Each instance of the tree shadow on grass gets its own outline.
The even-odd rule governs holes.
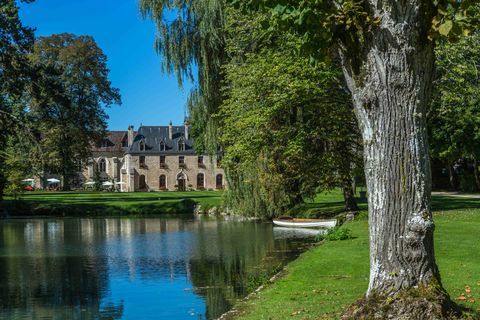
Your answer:
[[[464,209],[480,209],[480,199],[476,198],[468,198],[449,196],[432,196],[432,209],[435,213],[435,211],[446,211]]]
[[[344,212],[344,205],[343,201],[323,201],[321,202],[308,202],[298,205],[287,212],[287,215],[298,217],[323,218],[330,218]],[[480,209],[480,198],[465,198],[449,196],[432,196],[432,209],[434,212],[467,209]],[[367,200],[357,198],[357,203],[361,211],[367,210],[368,208]]]

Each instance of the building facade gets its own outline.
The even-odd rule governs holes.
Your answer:
[[[83,173],[84,180],[93,182],[98,171],[101,180],[105,182],[112,182],[121,191],[127,192],[144,191],[152,191],[217,190],[226,188],[224,171],[221,167],[221,156],[212,157],[195,152],[193,145],[193,140],[190,136],[188,123],[182,126],[141,126],[136,132],[131,125],[127,131],[111,131],[103,141],[92,149],[92,156]]]

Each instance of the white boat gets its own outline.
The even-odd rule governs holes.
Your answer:
[[[273,224],[284,227],[311,228],[331,228],[336,226],[337,220],[333,219],[331,220],[309,219],[304,219],[290,218],[288,219],[282,218],[278,219],[273,219]]]

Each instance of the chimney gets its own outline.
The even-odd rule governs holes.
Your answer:
[[[189,125],[188,121],[185,121],[184,124],[184,135],[186,140],[189,140]]]
[[[129,147],[133,144],[134,134],[134,129],[133,125],[130,125],[128,128],[128,147]]]
[[[169,127],[169,139],[172,140],[173,138],[173,128],[172,123],[170,120]]]

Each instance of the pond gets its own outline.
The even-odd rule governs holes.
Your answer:
[[[214,319],[230,309],[237,300],[244,297],[288,262],[293,259],[313,241],[311,235],[274,228],[270,223],[238,222],[221,221],[216,219],[200,220],[191,217],[159,218],[93,218],[24,219],[0,221],[0,319]]]

